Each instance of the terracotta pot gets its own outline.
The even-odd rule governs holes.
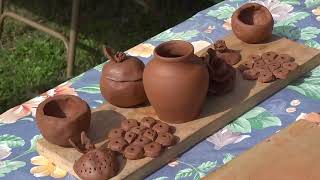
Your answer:
[[[147,97],[160,119],[169,123],[182,123],[196,119],[200,113],[207,94],[209,81],[209,74],[205,62],[195,55],[193,45],[184,41],[176,41],[164,42],[154,49],[154,58],[147,64],[143,74],[143,81]]]
[[[119,52],[113,56],[106,48],[105,50],[106,55],[111,60],[105,64],[103,68],[101,77],[100,82],[100,87],[101,93],[106,100],[110,103],[116,106],[121,107],[131,107],[145,103],[147,100],[144,89],[142,79],[144,67],[144,63],[136,57],[127,56],[123,53]]]
[[[231,21],[232,29],[235,35],[241,40],[249,44],[258,43],[264,42],[272,37],[272,33],[274,22],[273,18],[271,14],[267,8],[259,4],[255,3],[247,3],[242,6],[233,13]]]
[[[38,107],[36,113],[36,119],[37,125],[41,133],[46,140],[54,144],[65,147],[71,147],[69,141],[69,137],[76,143],[80,143],[80,135],[82,131],[87,131],[90,126],[91,115],[91,111],[87,103],[79,97],[71,95],[60,95],[58,96],[50,97],[41,103]]]

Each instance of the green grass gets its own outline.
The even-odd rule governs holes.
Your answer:
[[[122,2],[117,0],[113,0],[103,1],[95,0],[93,1],[83,1],[81,11],[80,32],[75,64],[75,75],[79,74],[103,62],[103,60],[100,48],[104,42],[117,50],[125,50],[143,41],[188,18],[197,12],[214,4],[214,1],[206,0],[196,0],[198,1],[185,0],[184,3],[192,2],[192,5],[188,4],[181,6],[181,4],[171,1],[153,1],[163,3],[151,5],[158,7],[156,16],[152,11],[145,10],[138,4],[133,1]],[[20,23],[15,22],[7,19],[0,43],[0,113],[37,95],[53,87],[66,80],[66,55],[63,43]],[[48,26],[55,28],[67,34],[69,20],[70,2],[63,0],[62,2],[54,0],[46,1],[41,0],[23,1],[12,0],[13,4],[9,8],[34,19],[42,20],[41,22]]]

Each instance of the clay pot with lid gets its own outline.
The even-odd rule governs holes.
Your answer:
[[[118,51],[114,56],[109,48],[104,48],[104,53],[110,60],[104,65],[100,81],[100,87],[101,93],[106,100],[110,103],[116,106],[121,107],[133,107],[144,103],[147,101],[142,80],[144,67],[145,67],[144,63],[136,57],[128,56],[124,53]]]
[[[194,47],[190,43],[183,41],[175,40],[173,41],[169,41],[161,44],[155,48],[153,59],[147,64],[143,74],[143,81],[146,94],[150,102],[160,119],[169,123],[184,123],[195,119],[199,116],[207,94],[209,82],[209,77],[208,70],[204,61],[203,61],[194,54]]]
[[[38,107],[36,113],[36,119],[37,125],[41,133],[46,140],[53,144],[65,147],[71,147],[68,139],[73,139],[77,143],[81,143],[80,136],[82,131],[86,132],[90,126],[91,115],[91,111],[87,103],[79,97],[71,95],[56,95],[58,96],[51,97],[43,101]]]
[[[235,11],[232,16],[231,23],[234,34],[241,40],[247,43],[252,44],[257,43],[261,43],[271,38],[272,37],[272,33],[274,22],[273,18],[271,14],[267,8],[259,4],[255,3],[246,3]]]

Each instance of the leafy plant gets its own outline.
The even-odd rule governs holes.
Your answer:
[[[197,30],[190,30],[181,32],[177,32],[177,33],[171,31],[171,29],[169,29],[158,35],[150,39],[153,41],[160,41],[177,40],[189,40],[194,37],[196,37],[199,33],[199,31]]]
[[[236,9],[228,4],[223,5],[225,6],[220,6],[218,9],[214,10],[210,10],[207,14],[207,16],[211,16],[216,18],[220,20],[222,20],[227,19],[231,17],[233,13]]]
[[[193,176],[193,178],[194,180],[198,180],[202,178],[211,170],[216,167],[217,163],[217,161],[212,162],[212,161],[203,162],[203,163],[196,167],[190,164],[180,161],[179,162],[188,166],[188,168],[183,169],[178,172],[175,177],[175,180],[178,180],[184,178]]]
[[[20,147],[24,146],[25,143],[23,139],[14,135],[6,134],[0,136],[0,144],[5,144],[9,147],[11,148]]]
[[[320,4],[320,0],[305,0],[305,4],[308,8],[313,7],[319,6]]]
[[[0,164],[0,177],[4,177],[7,174],[20,168],[25,166],[26,164],[25,162],[21,161],[2,161]]]

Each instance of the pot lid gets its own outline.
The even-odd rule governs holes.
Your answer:
[[[109,49],[105,48],[105,51],[104,49],[106,55],[109,59],[109,61],[104,65],[102,75],[111,80],[121,82],[136,81],[141,80],[143,76],[144,64],[141,60],[135,57],[131,56],[126,56],[126,54],[122,52],[118,52],[114,55],[111,54]]]

